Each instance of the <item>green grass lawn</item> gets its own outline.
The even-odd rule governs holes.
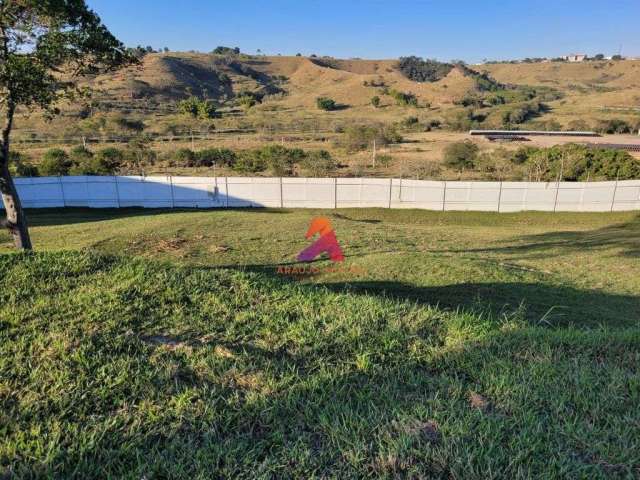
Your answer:
[[[0,442],[0,477],[113,478],[638,478],[640,469],[640,218],[636,213],[596,214],[492,214],[361,209],[329,211],[296,210],[132,211],[30,211],[36,255],[12,254],[7,235],[0,234]],[[331,272],[326,259],[312,264],[323,272],[298,278],[280,275],[277,267],[297,265],[294,256],[310,242],[303,237],[311,217],[322,214],[331,218],[351,270]]]

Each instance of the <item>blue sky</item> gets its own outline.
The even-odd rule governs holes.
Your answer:
[[[548,1],[452,0],[446,1],[388,0],[322,0],[228,0],[224,1],[188,0],[177,1],[149,0],[86,0],[115,35],[130,47],[139,44],[180,51],[187,50],[209,51],[219,45],[238,46],[243,52],[291,55],[295,53],[368,58],[394,58],[411,54],[444,60],[459,59],[474,62],[484,59],[498,59],[561,55],[567,53],[616,54],[621,46],[623,55],[640,56],[640,0],[562,0]]]

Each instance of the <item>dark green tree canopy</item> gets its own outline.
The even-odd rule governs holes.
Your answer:
[[[83,0],[0,0],[0,100],[6,109],[20,105],[29,107],[34,105],[47,110],[74,85],[73,79],[81,75],[102,72],[119,66],[132,60],[121,43],[107,29],[96,14],[88,8]]]

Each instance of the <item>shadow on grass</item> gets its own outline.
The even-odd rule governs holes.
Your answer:
[[[67,225],[87,223],[136,217],[152,217],[160,215],[165,215],[191,213],[218,213],[222,211],[262,214],[283,214],[292,213],[291,209],[282,209],[258,207],[254,208],[249,207],[243,208],[185,208],[153,209],[138,207],[131,207],[107,209],[99,209],[79,207],[67,207],[63,208],[29,209],[26,212],[30,227]]]
[[[577,327],[614,326],[624,326],[637,325],[640,318],[640,298],[634,296],[613,294],[595,290],[582,290],[571,287],[541,283],[510,282],[502,283],[465,283],[426,287],[418,287],[407,283],[383,281],[378,282],[364,281],[360,282],[323,283],[323,285],[334,291],[344,291],[388,297],[400,300],[408,300],[421,304],[441,307],[450,310],[460,310],[486,312],[497,318],[521,308],[525,318],[530,324],[551,327],[572,325]]]
[[[500,247],[454,250],[447,250],[447,252],[458,253],[502,253],[530,259],[562,255],[580,251],[598,250],[615,248],[621,250],[619,256],[635,258],[640,257],[640,216],[636,216],[632,221],[608,226],[594,230],[582,231],[556,231],[518,237],[509,240],[510,243],[516,240],[520,244]]]

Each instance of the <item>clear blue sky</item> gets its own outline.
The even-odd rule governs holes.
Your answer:
[[[322,0],[222,0],[86,0],[111,30],[128,46],[147,45],[179,51],[187,50],[210,51],[218,45],[239,46],[243,52],[291,55],[295,53],[370,58],[394,58],[411,54],[444,60],[459,59],[474,62],[484,59],[500,59],[558,55],[570,53],[615,54],[622,44],[622,55],[640,56],[640,0],[508,0],[456,0],[440,1],[398,0]]]

